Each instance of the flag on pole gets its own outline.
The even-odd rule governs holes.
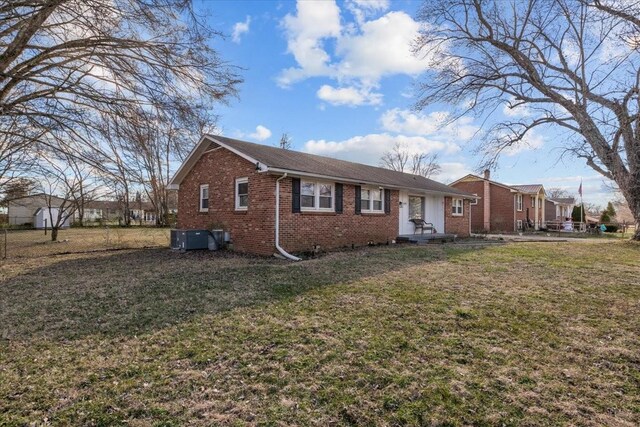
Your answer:
[[[583,196],[582,183],[582,179],[579,187],[578,192],[581,198]]]

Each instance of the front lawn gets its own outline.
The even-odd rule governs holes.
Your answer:
[[[383,247],[337,253],[298,263],[220,253],[179,253],[154,249],[9,260],[0,265],[0,424],[107,425],[455,425],[640,425],[640,245],[626,242],[602,241],[574,243],[536,243],[478,246],[446,245]]]

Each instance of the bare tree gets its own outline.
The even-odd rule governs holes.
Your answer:
[[[290,137],[289,137],[287,133],[283,133],[281,138],[279,142],[279,148],[290,150],[292,146],[292,141]]]
[[[130,224],[129,212],[132,185],[140,188],[146,198],[153,206],[155,210],[156,225],[163,226],[169,224],[169,193],[167,187],[175,166],[183,160],[197,141],[204,130],[209,117],[195,114],[170,114],[160,109],[147,108],[133,110],[118,116],[110,116],[103,126],[104,137],[109,140],[109,147],[114,156],[108,156],[104,163],[108,169],[112,171],[111,176],[124,206],[126,225]]]
[[[70,194],[71,200],[74,206],[75,216],[79,226],[85,226],[85,210],[87,205],[102,195],[98,193],[98,178],[93,167],[77,157],[69,155],[62,155],[67,166],[68,172],[74,179],[74,185]]]
[[[546,190],[546,195],[547,197],[552,199],[567,198],[575,198],[575,196],[565,189],[557,187],[551,187]]]
[[[449,0],[426,2],[420,13],[420,19],[425,24],[414,50],[431,62],[427,76],[420,84],[418,110],[437,101],[461,106],[457,116],[471,111],[486,116],[500,106],[527,111],[516,119],[507,119],[491,127],[484,142],[487,163],[493,163],[502,151],[519,144],[526,144],[535,128],[548,127],[563,131],[567,136],[566,153],[583,160],[593,169],[615,182],[629,204],[637,223],[640,223],[640,18],[640,5],[637,1],[623,2],[606,2],[597,0],[516,0],[506,1]],[[634,237],[640,239],[640,227]]]
[[[59,230],[74,216],[76,209],[76,205],[74,202],[74,195],[78,192],[79,184],[78,179],[68,165],[66,155],[60,152],[46,151],[40,151],[38,160],[32,172],[37,183],[36,187],[43,195],[47,207],[48,223],[51,230],[51,241],[57,241]]]
[[[100,148],[100,141],[96,140],[101,115],[151,106],[157,109],[185,114],[194,109],[207,109],[235,94],[239,80],[234,69],[222,61],[210,43],[221,35],[207,26],[192,10],[190,0],[27,0],[13,0],[0,4],[0,174],[4,158],[34,144],[46,144],[79,156]]]
[[[411,173],[429,178],[437,173],[442,169],[438,163],[438,156],[436,153],[432,154],[422,153],[415,153],[411,154],[409,150],[400,143],[396,143],[392,149],[384,153],[380,160],[380,165],[385,168],[397,171]]]

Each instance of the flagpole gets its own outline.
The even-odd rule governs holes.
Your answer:
[[[583,219],[585,223],[586,223],[586,219],[584,216],[584,210],[583,195],[582,182],[582,178],[581,181],[580,187],[581,205],[581,214],[580,219],[581,227],[581,231],[586,231],[586,224],[583,227]]]

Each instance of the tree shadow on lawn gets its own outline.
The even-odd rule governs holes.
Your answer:
[[[130,336],[177,324],[198,315],[218,313],[239,307],[265,303],[295,296],[314,288],[335,284],[342,284],[430,262],[446,260],[449,254],[471,250],[453,245],[430,245],[425,247],[410,246],[369,248],[332,253],[319,258],[296,263],[224,253],[195,252],[177,253],[166,250],[139,250],[60,260],[48,266],[38,267],[7,280],[0,281],[0,327],[9,339],[23,341],[38,337],[56,339],[73,339],[96,334],[108,336]]]

